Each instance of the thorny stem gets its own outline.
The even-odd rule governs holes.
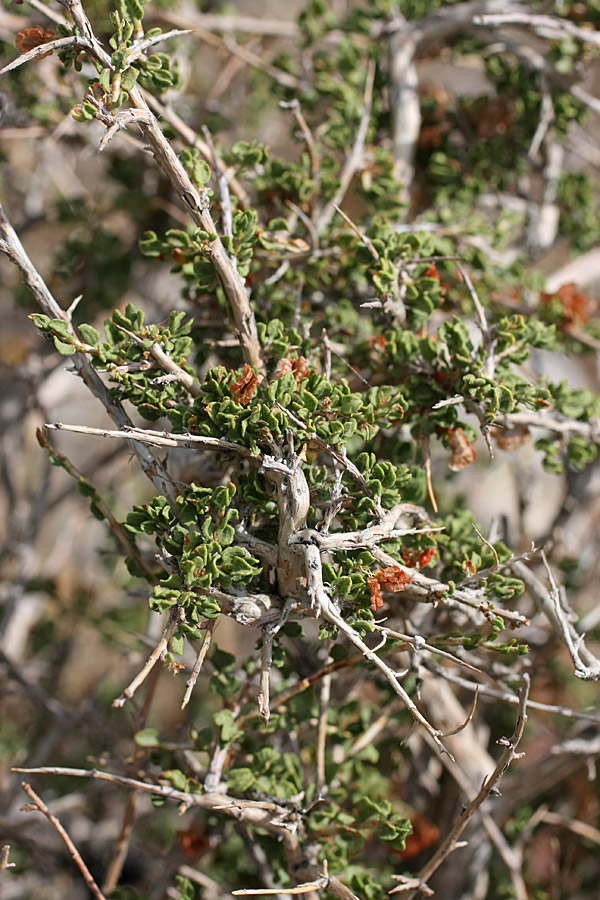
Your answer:
[[[301,824],[294,811],[270,801],[237,801],[220,790],[205,785],[205,792],[201,794],[189,794],[169,786],[148,782],[94,769],[90,770],[59,767],[39,767],[29,769],[15,768],[11,771],[33,774],[50,774],[97,779],[177,801],[180,805],[180,812],[195,807],[212,811],[218,811],[251,827],[264,829],[280,839],[286,854],[288,869],[295,881],[319,880],[324,874],[318,866],[307,864],[300,841]],[[341,900],[359,900],[337,877],[328,875],[327,890]],[[100,893],[96,900],[105,900]]]
[[[488,683],[476,683],[462,677],[449,669],[439,665],[430,659],[425,659],[422,663],[424,667],[435,675],[442,678],[455,685],[471,691],[478,691],[480,699],[490,698],[497,699],[510,704],[519,705],[519,696],[506,689],[496,688]],[[600,717],[581,711],[573,710],[564,706],[548,704],[528,699],[528,708],[561,716],[600,725]]]
[[[266,725],[268,725],[270,714],[270,676],[272,663],[273,649],[273,634],[276,626],[272,625],[268,625],[263,628],[263,633],[261,655],[261,664],[259,684],[259,691],[257,700],[259,711],[262,716]]]
[[[316,220],[316,229],[319,234],[329,225],[335,213],[336,209],[341,203],[344,198],[356,171],[361,165],[371,112],[375,71],[375,63],[371,60],[367,70],[363,104],[363,113],[351,152],[343,166],[340,178],[340,185],[334,197],[329,201]]]
[[[419,886],[406,890],[406,885],[401,884],[389,894],[403,893],[403,900],[411,900],[426,886],[428,881],[441,864],[457,847],[460,837],[469,821],[487,798],[499,795],[498,785],[513,759],[517,756],[517,747],[522,737],[527,719],[526,711],[530,682],[529,675],[525,673],[522,677],[522,685],[519,696],[519,708],[514,732],[510,739],[501,738],[497,743],[505,748],[494,770],[489,777],[484,780],[478,793],[463,811],[431,859],[416,876]],[[404,876],[395,876],[401,882]]]
[[[573,663],[575,676],[583,680],[594,681],[600,681],[600,662],[585,645],[583,635],[579,635],[569,620],[568,616],[569,610],[563,606],[563,600],[558,585],[543,553],[542,558],[545,565],[550,587],[546,588],[533,572],[523,562],[514,562],[512,567],[516,574],[525,582],[538,606],[547,617],[556,633],[566,646]]]
[[[317,205],[318,198],[320,194],[320,183],[321,179],[319,155],[315,141],[311,131],[301,110],[299,100],[295,99],[287,103],[283,101],[279,104],[281,108],[291,110],[301,132],[307,147],[310,163],[311,176],[313,180],[313,186],[311,198],[311,220],[314,221],[318,212]]]
[[[127,798],[123,819],[114,854],[107,869],[102,888],[105,893],[109,895],[114,891],[118,883],[129,848],[134,822],[137,799],[137,795],[135,791],[131,791]]]
[[[250,449],[238,444],[221,439],[190,434],[177,434],[164,431],[160,432],[147,429],[137,428],[130,425],[124,426],[125,430],[119,431],[88,426],[70,425],[62,423],[46,423],[45,428],[91,435],[97,437],[127,440],[162,447],[180,447],[186,449],[200,447],[228,452],[232,451],[255,460],[260,464],[262,457],[253,453]]]
[[[266,370],[258,338],[255,319],[245,287],[219,237],[209,209],[209,204],[205,191],[200,191],[192,182],[170,143],[165,137],[140,88],[136,86],[128,93],[132,106],[143,114],[136,122],[151,148],[157,164],[164,171],[185,208],[197,226],[215,238],[210,245],[209,256],[223,289],[231,304],[238,337],[245,361],[264,375]],[[104,68],[112,69],[111,59],[95,36],[80,0],[58,0],[71,15],[75,23],[88,42],[88,50]]]
[[[399,683],[396,673],[373,651],[367,646],[357,633],[342,617],[327,594],[323,583],[320,550],[315,544],[308,543],[301,546],[304,551],[308,594],[317,616],[335,626],[361,653],[366,659],[378,668],[414,718],[431,736],[441,752],[448,752],[441,741],[437,730],[432,726],[418,709],[408,694]]]

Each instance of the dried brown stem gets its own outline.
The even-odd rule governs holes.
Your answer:
[[[6,870],[6,869],[15,867],[16,864],[9,862],[10,845],[6,844],[0,848],[0,872]]]
[[[113,855],[108,866],[102,888],[105,893],[109,896],[114,891],[118,883],[128,851],[133,828],[137,798],[136,791],[131,791],[127,798],[122,824]]]
[[[178,608],[174,608],[171,612],[167,623],[163,631],[161,638],[152,652],[141,670],[124,690],[121,696],[113,701],[112,706],[116,708],[122,708],[128,700],[132,698],[137,690],[143,683],[159,660],[163,658],[167,650],[168,644],[178,627],[182,619],[183,611]]]
[[[319,154],[317,148],[313,135],[303,114],[298,100],[295,99],[288,103],[281,102],[280,106],[285,109],[290,109],[297,123],[306,144],[310,161],[311,176],[313,180],[313,188],[311,198],[311,219],[314,223],[317,213],[317,204],[320,191],[320,183],[321,179]]]
[[[431,859],[417,874],[418,885],[407,890],[405,884],[401,884],[389,893],[394,894],[402,892],[405,900],[411,900],[421,891],[433,874],[445,860],[459,845],[459,839],[469,821],[477,811],[484,801],[498,793],[498,785],[513,759],[515,758],[518,745],[522,737],[527,718],[526,710],[529,690],[529,676],[524,673],[522,686],[519,697],[519,709],[514,732],[510,739],[501,738],[498,742],[504,749],[495,769],[483,783],[478,793],[463,811],[458,819]],[[403,881],[403,876],[396,876],[398,880]]]
[[[70,855],[80,871],[90,891],[97,900],[107,900],[93,878],[90,872],[76,847],[57,817],[53,815],[45,804],[28,783],[23,782],[22,787],[25,792],[33,802],[33,807],[27,807],[28,811],[35,807],[42,812],[54,827],[66,845]]]
[[[188,704],[192,694],[195,685],[200,673],[205,658],[211,643],[213,632],[216,624],[216,620],[212,620],[208,622],[200,650],[195,663],[190,677],[186,683],[186,689],[180,709],[184,709]]]
[[[295,813],[288,808],[269,801],[238,801],[219,790],[206,789],[203,794],[189,794],[178,790],[169,785],[155,784],[94,769],[81,769],[58,767],[41,767],[33,769],[15,768],[15,772],[62,775],[69,777],[92,778],[178,801],[182,810],[194,807],[212,811],[220,811],[230,817],[251,827],[264,829],[279,838],[283,845],[291,877],[296,881],[304,882],[320,879],[324,872],[315,865],[308,865],[300,844]],[[359,900],[339,879],[329,875],[326,889],[341,900]],[[101,894],[98,900],[104,900]]]
[[[263,718],[267,725],[270,717],[270,676],[272,664],[273,644],[273,635],[275,626],[271,625],[267,625],[263,629],[260,676],[259,681],[259,690],[257,699],[259,711]]]
[[[322,678],[319,694],[319,714],[317,730],[316,747],[316,781],[315,786],[316,792],[316,796],[320,796],[326,784],[325,761],[327,726],[327,718],[331,693],[331,673]]]

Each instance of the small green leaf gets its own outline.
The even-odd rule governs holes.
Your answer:
[[[226,743],[231,742],[241,736],[243,732],[238,730],[233,720],[233,716],[231,710],[227,709],[222,709],[213,715],[213,720],[220,729],[221,733],[221,740]]]
[[[183,655],[184,645],[185,641],[183,635],[177,634],[171,638],[170,647],[173,653],[180,656]]]
[[[186,792],[189,786],[189,781],[185,774],[179,769],[165,770],[161,773],[161,777],[171,783],[175,789]]]
[[[54,343],[56,348],[61,355],[66,356],[73,356],[76,352],[76,347],[72,344],[66,343],[60,340],[56,337],[54,337]]]
[[[134,736],[134,741],[138,746],[146,748],[156,747],[160,746],[159,733],[155,728],[146,728],[137,732]]]
[[[135,85],[139,74],[138,70],[132,67],[128,67],[123,74],[121,80],[121,88],[125,91],[130,91]]]
[[[78,328],[80,336],[85,343],[92,345],[96,345],[100,339],[100,333],[94,327],[87,324],[80,324]]]
[[[254,774],[250,768],[241,767],[232,770],[228,773],[227,782],[228,790],[237,793],[242,793],[251,788],[255,782],[255,778]]]

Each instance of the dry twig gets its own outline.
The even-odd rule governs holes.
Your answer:
[[[546,570],[550,586],[548,590],[532,571],[523,562],[513,562],[512,567],[516,574],[525,582],[538,606],[548,619],[557,635],[566,646],[574,666],[574,675],[583,680],[596,681],[600,680],[600,662],[585,645],[583,636],[578,634],[569,619],[569,611],[566,605],[566,598],[562,596],[553,574],[548,564],[544,552],[542,557]]]
[[[43,813],[53,826],[63,840],[73,860],[79,869],[90,891],[97,900],[107,900],[93,878],[90,872],[76,847],[57,817],[51,814],[48,808],[42,800],[35,792],[28,783],[23,782],[22,787],[25,792],[33,802],[33,805],[26,807],[27,812],[36,809]]]
[[[389,894],[404,893],[404,900],[412,900],[418,892],[423,892],[430,878],[443,862],[460,844],[459,839],[469,821],[482,804],[491,796],[499,795],[498,785],[513,759],[517,756],[517,747],[522,737],[527,718],[526,712],[529,689],[529,676],[524,673],[522,686],[519,697],[519,709],[514,732],[510,739],[501,738],[497,743],[505,748],[493,772],[483,783],[478,793],[463,811],[453,827],[430,860],[420,871],[416,877],[417,884],[409,886],[403,876],[394,876],[402,883]]]

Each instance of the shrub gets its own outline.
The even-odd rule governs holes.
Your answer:
[[[96,696],[106,732],[61,758],[67,765],[39,768],[35,754],[17,756],[22,771],[86,778],[113,784],[105,816],[112,824],[123,787],[131,791],[118,842],[100,889],[80,857],[75,857],[94,896],[191,898],[237,891],[328,893],[343,899],[430,893],[439,867],[448,898],[473,895],[477,867],[483,867],[481,896],[542,896],[547,881],[521,862],[536,825],[561,826],[588,837],[594,830],[552,810],[566,770],[551,769],[536,787],[534,762],[516,764],[503,799],[497,786],[516,753],[530,709],[555,717],[552,753],[573,760],[559,719],[594,722],[572,680],[598,681],[600,663],[580,635],[568,597],[593,577],[593,562],[571,558],[560,532],[584,506],[579,473],[591,475],[600,441],[598,396],[545,366],[599,351],[594,302],[573,282],[547,287],[533,263],[562,237],[584,251],[598,238],[594,179],[569,169],[568,143],[598,103],[580,84],[583,68],[597,53],[597,6],[562,3],[551,16],[528,7],[494,16],[499,5],[365,0],[344,13],[310,0],[288,29],[240,18],[237,29],[281,35],[259,52],[230,38],[227,21],[163,3],[145,16],[144,2],[58,0],[67,15],[54,32],[31,23],[15,36],[20,56],[11,64],[20,111],[49,131],[71,105],[77,153],[96,143],[105,154],[101,196],[59,198],[47,216],[72,226],[44,282],[2,210],[0,250],[17,266],[38,307],[29,318],[103,406],[115,426],[47,423],[37,434],[52,463],[74,477],[94,516],[108,525],[128,572],[105,573],[106,584],[127,583],[127,610],[95,608],[87,613],[88,627],[125,634],[124,612],[140,623],[142,589],[163,625],[149,657],[111,706]],[[186,103],[198,103],[178,66],[178,49],[197,38],[181,29],[165,33],[155,22],[187,21],[254,69],[247,81],[249,116],[237,109],[238,132],[226,123],[228,103],[198,135],[183,117]],[[521,523],[478,522],[464,495],[486,506],[484,480],[510,451],[522,508],[528,503],[519,465],[552,472],[567,485],[561,512],[530,536]],[[150,498],[141,482],[131,511],[70,460],[78,445],[59,443],[65,432],[91,435],[130,449],[153,487]],[[164,884],[146,859],[136,888],[122,872],[138,796],[158,807],[174,799],[187,817],[178,833],[171,817],[145,813],[143,840],[153,853],[170,841]],[[452,70],[477,62],[476,90],[417,83],[428,58]],[[131,299],[140,278],[162,278],[167,268],[178,282],[179,308]],[[148,720],[161,667],[176,675],[183,714]],[[287,147],[278,153],[261,141],[252,119],[286,121]],[[569,890],[588,897],[598,871],[588,860],[576,887],[564,863]],[[43,102],[35,61],[44,58],[53,79]],[[84,300],[60,306],[53,285]],[[226,618],[245,636],[227,644]],[[452,857],[465,828],[470,849]],[[28,784],[34,808],[49,811]],[[580,759],[598,752],[583,740]]]

